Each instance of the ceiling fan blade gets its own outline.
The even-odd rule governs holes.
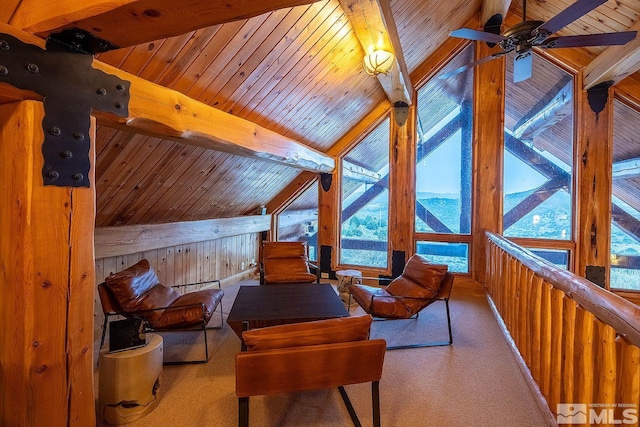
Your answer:
[[[623,45],[634,39],[637,35],[637,31],[625,31],[627,32],[605,33],[585,35],[554,37],[545,40],[539,47],[548,48],[579,47],[590,46],[598,46]]]
[[[516,55],[514,59],[514,67],[513,71],[514,75],[514,82],[517,83],[525,80],[531,77],[532,73],[533,60],[533,56],[531,50],[526,52],[522,52]]]
[[[502,56],[506,54],[506,52],[499,52],[492,55],[485,57],[481,59],[467,64],[444,74],[438,76],[438,78],[443,79],[448,78],[481,64],[497,58]]]
[[[467,28],[462,28],[457,30],[452,31],[449,35],[455,37],[467,39],[487,42],[494,43],[498,43],[502,41],[508,39],[500,34],[495,34],[488,32],[480,31]]]
[[[578,0],[542,25],[538,28],[538,32],[545,31],[551,34],[556,32],[588,13],[602,4],[606,3],[607,0]]]

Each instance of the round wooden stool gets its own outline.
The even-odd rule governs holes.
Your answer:
[[[139,348],[112,353],[103,352],[100,356],[99,373],[98,416],[109,424],[124,424],[138,419],[150,413],[157,405],[159,401],[158,393],[163,371],[163,341],[161,336],[156,334],[147,334],[147,346]]]
[[[350,285],[355,284],[361,283],[362,273],[358,270],[350,269],[348,270],[339,270],[335,272],[336,276],[338,280],[338,284],[337,288],[341,299],[349,309],[350,307],[350,294],[348,289]]]

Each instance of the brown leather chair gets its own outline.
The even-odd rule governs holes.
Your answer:
[[[308,260],[308,248],[306,242],[293,242],[263,241],[260,266],[260,285],[291,283],[319,283],[319,269]],[[315,274],[311,272],[310,267],[314,268],[316,272]]]
[[[206,363],[209,358],[206,333],[207,329],[218,329],[222,326],[223,322],[221,301],[224,293],[220,288],[220,281],[216,280],[209,282],[168,287],[160,283],[155,271],[151,268],[148,260],[144,259],[126,269],[110,275],[98,286],[98,290],[104,315],[104,321],[100,349],[103,346],[109,317],[119,315],[128,318],[139,318],[143,320],[144,332],[167,332],[193,330],[202,330],[204,334],[205,358],[201,360],[182,362],[165,362],[165,364],[186,363]],[[205,289],[187,293],[182,295],[173,288],[197,285],[216,281],[219,289]],[[221,326],[217,327],[207,327],[214,311],[220,304]]]
[[[357,415],[343,386],[345,385],[368,382],[372,383],[372,401],[373,421],[375,426],[380,426],[379,383],[382,373],[386,343],[383,339],[369,340],[369,332],[372,318],[368,315],[283,325],[251,330],[243,333],[243,345],[244,351],[236,355],[236,393],[239,399],[239,426],[249,426],[249,397],[253,396],[337,387],[347,408],[354,425],[360,425]]]
[[[432,264],[425,258],[415,253],[406,263],[403,273],[386,287],[377,287],[361,285],[350,285],[349,290],[351,295],[366,312],[377,318],[386,319],[400,319],[417,318],[420,311],[436,301],[445,301],[449,337],[449,341],[421,344],[416,344],[388,347],[388,350],[403,348],[423,347],[449,345],[453,343],[449,306],[449,302],[454,276],[448,272],[448,266],[443,264]]]

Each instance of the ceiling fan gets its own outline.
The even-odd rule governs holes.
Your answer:
[[[637,31],[631,31],[555,37],[550,36],[607,1],[608,0],[579,0],[574,3],[547,21],[526,20],[526,0],[523,0],[523,21],[499,34],[501,19],[499,14],[497,24],[490,19],[483,31],[463,28],[451,32],[450,36],[496,44],[500,46],[502,51],[465,65],[439,77],[446,78],[488,61],[515,51],[514,64],[514,82],[519,82],[531,78],[532,68],[532,47],[538,47],[547,49],[554,48],[595,46],[622,45],[627,43],[636,37]]]

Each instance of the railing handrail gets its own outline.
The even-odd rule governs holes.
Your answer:
[[[636,346],[640,347],[640,307],[623,298],[604,289],[583,278],[563,269],[559,268],[540,257],[497,234],[487,231],[486,235],[489,240],[550,284],[563,292],[586,310],[594,314],[597,318],[613,327],[619,333]]]

